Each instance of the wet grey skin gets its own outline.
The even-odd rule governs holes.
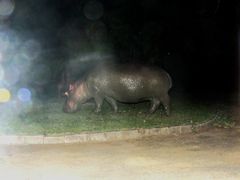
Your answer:
[[[117,102],[128,103],[136,103],[144,101],[151,101],[151,106],[148,112],[151,114],[155,112],[161,103],[164,107],[167,115],[170,115],[170,98],[168,92],[172,86],[172,82],[171,78],[167,72],[162,69],[155,68],[151,68],[146,66],[140,65],[133,65],[127,64],[123,65],[107,64],[102,64],[97,66],[89,72],[83,80],[75,82],[74,84],[70,85],[68,92],[66,92],[67,98],[63,108],[64,112],[76,112],[78,109],[78,104],[83,104],[89,99],[93,98],[96,104],[95,112],[100,112],[104,100],[106,100],[112,107],[115,112],[119,111],[118,110]]]

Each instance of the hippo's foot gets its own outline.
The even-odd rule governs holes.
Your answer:
[[[156,111],[160,104],[160,100],[159,99],[155,99],[155,97],[152,101],[152,105],[149,111],[149,114],[151,114],[155,112]]]
[[[170,116],[170,111],[168,107],[166,107],[165,110],[167,116]]]
[[[101,109],[97,108],[96,108],[94,112],[97,114],[101,112]]]
[[[118,111],[119,113],[118,108],[113,108],[114,113],[118,113]]]
[[[106,101],[111,105],[115,113],[117,113],[118,112],[118,108],[116,100],[112,99],[114,98],[109,97],[105,97]]]

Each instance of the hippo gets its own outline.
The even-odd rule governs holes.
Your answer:
[[[65,105],[64,103],[63,111],[67,113],[74,112],[78,111],[78,104],[82,104],[90,99],[94,99],[96,106],[95,112],[100,112],[104,99],[112,106],[114,111],[117,112],[118,110],[117,102],[126,103],[136,103],[146,101],[150,101],[151,105],[149,113],[154,113],[161,103],[164,107],[167,116],[170,114],[170,100],[168,92],[172,86],[172,81],[170,76],[165,70],[153,67],[146,66],[142,65],[126,64],[121,65],[112,63],[110,64],[102,64],[98,65],[87,73],[82,79],[70,84],[67,92],[65,92],[66,98]]]

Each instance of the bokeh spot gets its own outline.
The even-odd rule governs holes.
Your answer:
[[[10,100],[11,96],[10,92],[6,89],[4,88],[0,88],[0,103],[8,102]]]

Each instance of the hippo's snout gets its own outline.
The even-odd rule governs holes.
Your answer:
[[[78,108],[77,103],[75,103],[72,101],[67,101],[65,104],[64,108],[63,106],[63,111],[66,113],[72,113],[76,112]]]

